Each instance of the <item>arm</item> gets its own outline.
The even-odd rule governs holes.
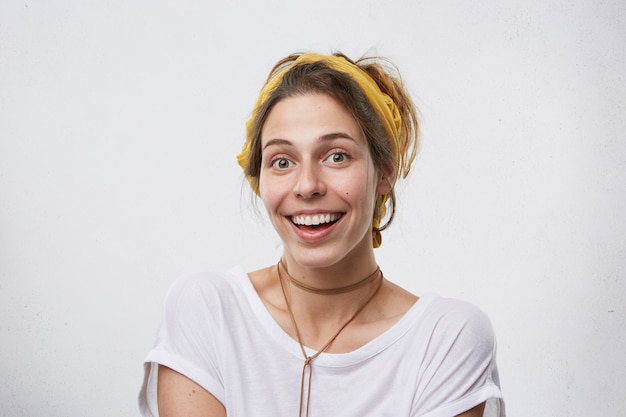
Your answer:
[[[199,385],[181,374],[165,366],[159,366],[158,374],[157,397],[159,413],[161,417],[226,417],[226,411],[223,405],[211,394]]]
[[[425,373],[429,378],[420,394],[422,402],[417,404],[416,408],[420,406],[424,409],[437,410],[444,415],[462,417],[483,417],[486,407],[485,401],[493,399],[489,412],[494,411],[496,416],[503,417],[504,413],[495,359],[496,343],[490,321],[484,313],[471,304],[450,299],[440,299],[433,317],[437,319],[431,333],[429,349],[430,353],[424,356],[425,363],[429,363]]]
[[[483,415],[484,410],[485,406],[485,402],[482,403],[463,413],[457,416],[458,417],[482,417]]]

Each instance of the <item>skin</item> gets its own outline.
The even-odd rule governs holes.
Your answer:
[[[371,240],[371,224],[376,194],[389,192],[394,181],[392,170],[384,173],[377,170],[369,153],[367,142],[358,124],[348,111],[331,97],[320,94],[291,97],[278,103],[270,113],[262,130],[262,162],[260,178],[260,194],[272,223],[283,243],[283,259],[292,276],[317,288],[332,288],[348,285],[358,281],[376,269],[376,262]],[[288,285],[286,290],[290,299],[303,344],[316,349],[321,348],[344,322],[348,319],[374,287],[368,286],[356,291],[329,297],[309,293]],[[373,300],[339,336],[326,351],[332,353],[347,352],[356,349],[382,333],[394,323],[413,305],[418,298],[386,281]],[[271,267],[250,274],[251,280],[269,311],[285,331],[295,338],[295,330],[292,326],[275,269]],[[330,214],[342,216],[332,226],[313,229],[294,226],[293,216],[303,215]]]
[[[208,392],[194,382],[182,375],[164,366],[159,366],[158,393],[158,399],[159,415],[162,417],[226,417],[226,411],[222,404]],[[485,405],[485,403],[483,403],[457,416],[458,417],[482,417]]]
[[[357,122],[345,108],[329,96],[320,93],[286,98],[274,106],[262,129],[262,163],[259,184],[260,194],[271,221],[283,243],[283,259],[291,276],[318,288],[336,288],[357,282],[374,271],[377,265],[371,239],[371,225],[376,195],[389,193],[395,181],[393,167],[383,173],[375,167],[365,138]],[[285,290],[300,332],[302,343],[314,349],[321,348],[373,290],[375,283],[348,293],[329,296],[313,294],[287,284]],[[384,279],[382,285],[372,300],[340,334],[325,352],[332,353],[350,352],[364,345],[387,330],[403,316],[419,298]],[[187,416],[221,417],[226,415],[224,407],[218,400],[197,384],[171,369],[161,366],[159,370],[158,389],[159,409],[162,417]],[[296,333],[291,322],[276,270],[273,266],[249,274],[251,282],[270,313],[280,326],[296,340]],[[294,219],[316,215],[328,215],[337,220],[331,224],[313,228],[294,225]],[[482,417],[484,403],[460,415],[464,417]]]
[[[336,287],[361,278],[374,270],[376,266],[371,240],[370,231],[376,193],[390,192],[390,185],[376,169],[370,156],[366,141],[359,126],[351,115],[333,99],[325,95],[316,94],[289,98],[278,103],[271,112],[262,130],[262,162],[259,187],[261,197],[274,227],[280,236],[284,247],[284,258],[292,275],[316,282],[324,287]],[[295,227],[292,221],[294,215],[327,214],[342,215],[329,231],[319,232]],[[351,271],[347,276],[342,274]]]
[[[188,378],[177,372],[161,365],[159,365],[157,391],[159,413],[160,417],[226,417],[226,411],[222,404],[212,395],[203,388]]]

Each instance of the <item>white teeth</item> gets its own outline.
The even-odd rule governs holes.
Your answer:
[[[325,223],[330,223],[335,221],[341,216],[333,214],[322,214],[310,216],[306,215],[294,216],[292,218],[292,222],[297,225],[316,226]]]

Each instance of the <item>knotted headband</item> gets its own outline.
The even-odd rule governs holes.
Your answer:
[[[245,172],[252,149],[253,134],[252,127],[262,105],[280,85],[285,75],[296,66],[320,62],[332,69],[347,75],[356,82],[377,114],[386,132],[396,164],[396,173],[398,173],[402,159],[400,142],[401,118],[400,113],[394,101],[386,94],[381,91],[377,83],[364,71],[356,65],[342,57],[334,56],[327,56],[309,53],[301,55],[288,66],[268,80],[262,89],[255,105],[251,116],[246,124],[246,140],[240,153],[237,157],[238,163]],[[374,231],[373,242],[374,247],[380,246],[381,240],[379,229],[381,219],[385,217],[387,196],[377,199],[378,215],[373,220]],[[255,193],[259,193],[258,189],[253,187]],[[249,183],[254,184],[249,177]]]

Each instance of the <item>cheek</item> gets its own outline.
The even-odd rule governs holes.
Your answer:
[[[260,197],[266,210],[270,212],[272,208],[276,206],[277,199],[275,195],[271,192],[266,189],[263,189],[261,186],[260,191]]]
[[[259,195],[265,204],[266,199],[267,199],[273,194],[271,185],[270,184],[267,179],[267,176],[262,173],[264,172],[261,171],[258,182],[259,186],[258,185],[259,191]]]
[[[281,182],[276,180],[270,181],[265,180],[261,176],[259,183],[259,194],[262,201],[267,211],[270,212],[277,207],[284,198],[286,191],[283,183],[281,186]]]
[[[376,197],[376,186],[375,182],[370,175],[363,175],[355,177],[354,176],[344,181],[338,181],[334,183],[341,196],[346,200],[351,202],[351,205],[356,206],[364,210],[374,209],[373,208]]]

